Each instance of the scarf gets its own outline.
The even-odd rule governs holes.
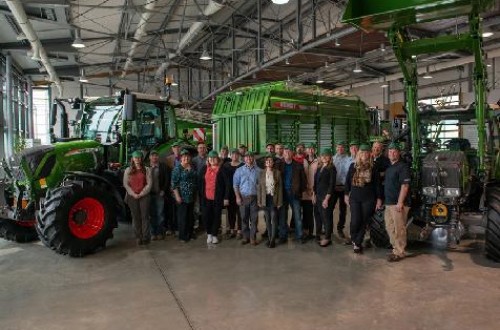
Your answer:
[[[368,184],[372,181],[372,163],[368,162],[363,164],[362,163],[358,164],[355,165],[355,170],[352,181],[353,186],[362,187]]]

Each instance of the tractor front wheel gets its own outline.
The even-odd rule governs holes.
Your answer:
[[[497,184],[491,184],[486,187],[486,201],[488,209],[487,214],[487,218],[485,236],[485,248],[486,256],[496,262],[500,262],[500,186]]]
[[[24,243],[33,241],[39,239],[36,231],[34,222],[17,222],[12,220],[6,219],[0,219],[0,237],[5,238],[3,239],[14,241],[20,243]]]
[[[104,188],[96,185],[80,185],[73,182],[64,186],[54,189],[45,201],[44,208],[37,218],[37,230],[41,240],[45,245],[62,254],[68,254],[74,257],[80,257],[105,247],[107,240],[112,237],[112,231],[117,225],[117,218],[119,211],[116,204]]]

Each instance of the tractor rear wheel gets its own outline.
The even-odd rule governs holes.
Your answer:
[[[500,186],[497,184],[493,184],[486,187],[486,202],[488,209],[487,214],[487,218],[485,236],[485,248],[486,256],[496,262],[500,262]]]
[[[51,191],[44,204],[44,208],[37,218],[37,230],[41,240],[45,245],[62,254],[68,254],[74,257],[80,257],[105,247],[107,240],[113,236],[112,231],[117,225],[117,218],[120,211],[111,194],[106,193],[106,187],[92,182],[83,184],[70,183]]]
[[[34,223],[19,223],[15,221],[7,219],[0,219],[0,237],[5,238],[3,239],[14,241],[20,243],[30,242],[38,239],[38,236],[35,227]]]
[[[389,237],[385,227],[384,212],[383,210],[377,210],[372,217],[369,225],[370,233],[370,238],[373,245],[377,247],[384,248],[388,248],[391,246]]]

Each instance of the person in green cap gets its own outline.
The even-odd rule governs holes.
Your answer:
[[[265,169],[261,171],[258,183],[257,198],[257,203],[260,208],[264,210],[266,224],[266,228],[268,240],[266,246],[273,249],[276,245],[276,239],[278,215],[278,209],[282,206],[283,198],[283,190],[281,174],[278,170],[274,168],[274,155],[268,152],[265,156]]]
[[[322,247],[326,247],[332,244],[333,220],[333,202],[332,197],[335,189],[336,175],[336,170],[332,160],[332,153],[331,149],[323,149],[321,153],[321,167],[319,167],[315,175],[314,186],[313,204],[315,205],[316,225],[316,239],[319,240],[319,245]],[[325,231],[325,237],[320,240],[322,227]]]
[[[339,219],[337,225],[337,234],[341,239],[345,239],[344,229],[346,221],[347,207],[344,197],[345,187],[345,183],[348,171],[351,164],[352,160],[346,152],[345,148],[346,144],[345,141],[339,141],[336,145],[336,153],[333,159],[333,163],[337,171],[336,174],[336,184],[335,191],[332,197],[333,199],[333,206],[335,210],[338,201]]]
[[[388,262],[394,262],[399,261],[406,256],[406,250],[407,238],[406,227],[408,214],[410,207],[410,198],[409,194],[411,179],[411,172],[408,164],[401,159],[401,149],[398,143],[391,143],[388,148],[388,156],[391,164],[387,169],[385,173],[384,188],[384,199],[385,207],[384,216],[386,229],[390,238],[390,241],[393,248],[392,252],[388,257]]]
[[[160,160],[159,154],[157,150],[152,150],[149,155],[149,166],[151,171],[152,185],[150,195],[150,210],[151,232],[151,236],[152,240],[161,240],[165,238],[165,215],[164,211],[165,207],[165,197],[170,191],[170,174],[166,165],[162,162]]]
[[[371,150],[370,146],[366,144],[361,144],[355,163],[351,164],[346,180],[345,189],[345,201],[350,207],[351,214],[350,233],[354,253],[362,253],[364,249],[362,245],[365,233],[366,227],[375,211],[382,206],[382,186],[379,173],[371,157]]]
[[[174,234],[178,230],[176,218],[176,204],[175,199],[173,193],[170,188],[170,190],[167,194],[167,205],[166,230],[166,236]],[[175,141],[172,145],[171,150],[173,153],[166,157],[165,162],[167,166],[170,178],[173,171],[180,163],[181,155],[181,144],[179,141]]]
[[[229,232],[228,234],[229,238],[234,238],[241,239],[242,237],[241,231],[242,225],[242,221],[240,212],[239,207],[236,202],[236,196],[233,187],[233,177],[236,170],[245,164],[240,161],[240,155],[238,149],[232,149],[230,153],[231,162],[225,164],[222,169],[226,178],[226,182],[227,186],[224,205],[227,205],[227,219],[229,223]],[[236,230],[236,223],[238,228]]]
[[[199,183],[201,199],[200,204],[202,211],[203,222],[205,223],[207,235],[207,244],[218,244],[219,240],[217,236],[219,231],[226,192],[226,184],[225,177],[221,168],[222,163],[217,152],[213,150],[208,153],[208,164],[203,166],[201,170],[201,174]]]
[[[352,140],[349,144],[349,150],[352,163],[353,162],[355,162],[356,156],[359,150],[359,145],[360,145],[359,141],[355,140]]]
[[[152,185],[152,180],[150,168],[146,167],[143,163],[143,155],[141,151],[134,151],[132,154],[130,166],[125,170],[123,180],[123,185],[126,190],[126,194],[125,201],[130,208],[136,239],[138,245],[147,245],[150,241],[150,221],[149,217],[150,205],[150,195],[149,195]]]
[[[172,154],[168,156],[167,155],[166,162],[167,166],[171,172],[179,163],[180,165],[180,158],[181,146],[180,142],[177,141],[172,144],[171,151],[172,149]]]
[[[314,206],[312,202],[313,195],[314,181],[314,177],[318,167],[319,161],[316,155],[316,146],[314,143],[310,143],[306,149],[306,157],[303,163],[307,181],[307,187],[302,196],[302,201],[301,201],[303,213],[303,225],[304,237],[307,239],[312,239],[314,232]]]
[[[187,242],[194,238],[193,228],[194,222],[194,203],[196,196],[198,177],[195,169],[191,161],[191,156],[188,150],[181,150],[181,163],[175,167],[172,173],[171,185],[174,195],[176,203],[176,208],[177,224],[179,232],[179,239],[183,242]]]

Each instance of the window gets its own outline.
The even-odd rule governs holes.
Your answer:
[[[427,137],[433,140],[439,140],[441,146],[447,141],[453,138],[459,138],[460,134],[459,125],[459,120],[443,120],[438,123],[434,125],[429,125],[428,129],[428,133]],[[436,108],[439,113],[439,108],[448,107],[459,106],[459,95],[450,95],[448,96],[444,96],[426,99],[419,100],[419,104],[422,103],[432,105]]]
[[[50,106],[49,90],[45,88],[43,89],[33,89],[33,112],[34,130],[35,138],[40,140],[41,144],[50,144],[49,122]]]

